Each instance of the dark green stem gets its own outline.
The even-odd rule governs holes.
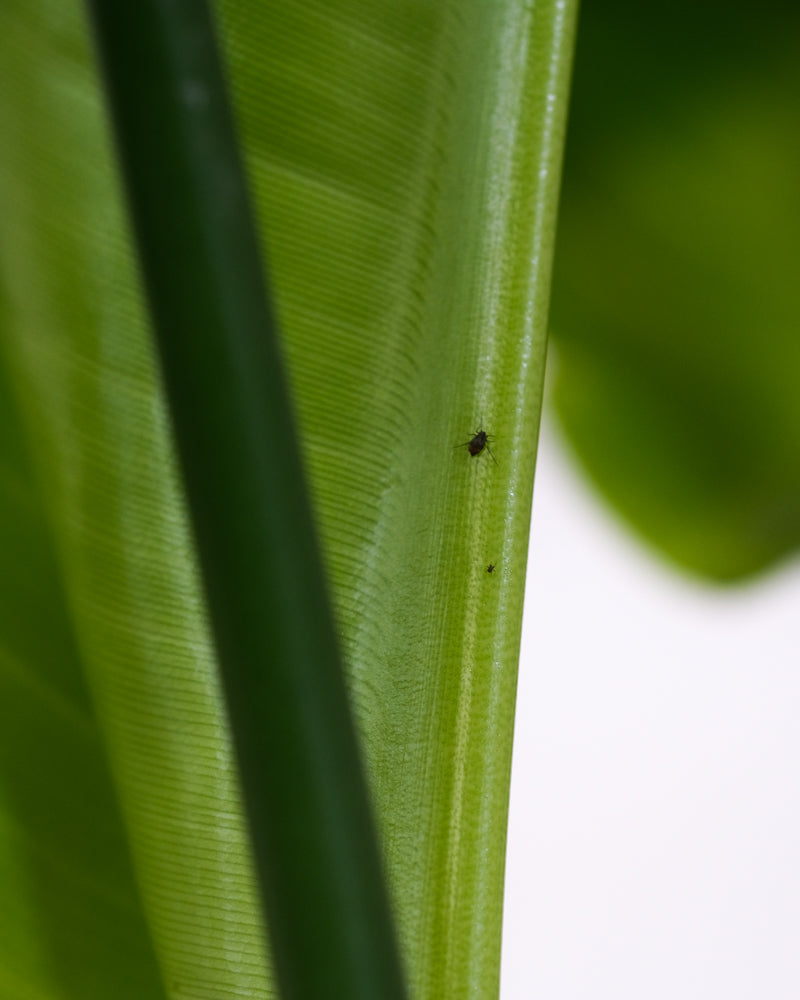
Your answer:
[[[209,11],[202,0],[89,0],[155,333],[157,338],[222,674],[279,983],[286,999],[399,1000],[404,992],[376,842],[328,604],[277,341]]]

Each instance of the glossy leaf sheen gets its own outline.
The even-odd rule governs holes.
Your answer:
[[[458,996],[472,989],[490,997],[496,984],[509,756],[532,469],[540,401],[552,209],[562,112],[554,96],[563,86],[571,24],[564,9],[480,4],[433,10],[430,5],[345,4],[335,25],[324,3],[283,8],[278,32],[272,5],[263,19],[228,16],[224,23],[251,171],[268,238],[279,311],[296,386],[306,449],[383,834],[404,944],[417,996]],[[482,422],[496,441],[497,465],[452,446],[468,439]]]
[[[510,746],[531,491],[541,392],[554,213],[574,11],[568,5],[476,3],[221,4],[219,14],[259,219],[263,226],[312,488],[413,994],[429,998],[496,995]],[[0,153],[2,312],[6,357],[21,406],[53,572],[52,585],[91,693],[89,717],[102,738],[113,779],[96,796],[109,816],[120,802],[117,862],[129,852],[142,903],[131,903],[147,974],[171,997],[267,996],[262,937],[220,694],[160,389],[135,277],[84,27],[74,6],[42,2],[6,5],[2,57],[14,82],[13,100],[0,90],[0,128],[10,139]],[[122,976],[133,961],[122,944],[93,988],[87,971],[75,997],[111,996],[114,963]],[[482,425],[490,433],[497,464],[458,447]],[[20,963],[23,982],[35,963]]]

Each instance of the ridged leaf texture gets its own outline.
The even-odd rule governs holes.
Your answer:
[[[508,781],[527,540],[544,365],[551,257],[575,10],[565,2],[366,2],[287,4],[224,0],[217,15],[295,403],[310,487],[413,997],[493,997],[497,992]],[[85,15],[75,2],[7,0],[0,15],[0,335],[0,527],[6,571],[0,586],[0,705],[0,871],[5,889],[0,925],[0,990],[8,997],[267,997],[273,994],[227,722],[184,495]],[[459,446],[483,428],[496,461]]]

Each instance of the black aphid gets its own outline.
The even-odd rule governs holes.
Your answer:
[[[487,568],[487,573],[493,573],[493,572],[495,568],[495,564],[490,563]]]
[[[496,460],[490,448],[488,443],[491,439],[485,430],[481,428],[474,435],[471,440],[455,447],[466,447],[471,457],[476,457],[486,450],[496,465]]]

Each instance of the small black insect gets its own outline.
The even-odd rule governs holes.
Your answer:
[[[493,573],[493,572],[495,568],[495,564],[490,563],[487,568],[487,573]]]
[[[474,435],[471,440],[455,447],[466,447],[471,457],[475,457],[481,454],[485,449],[496,464],[496,460],[490,448],[488,443],[491,439],[485,430],[481,428]]]

